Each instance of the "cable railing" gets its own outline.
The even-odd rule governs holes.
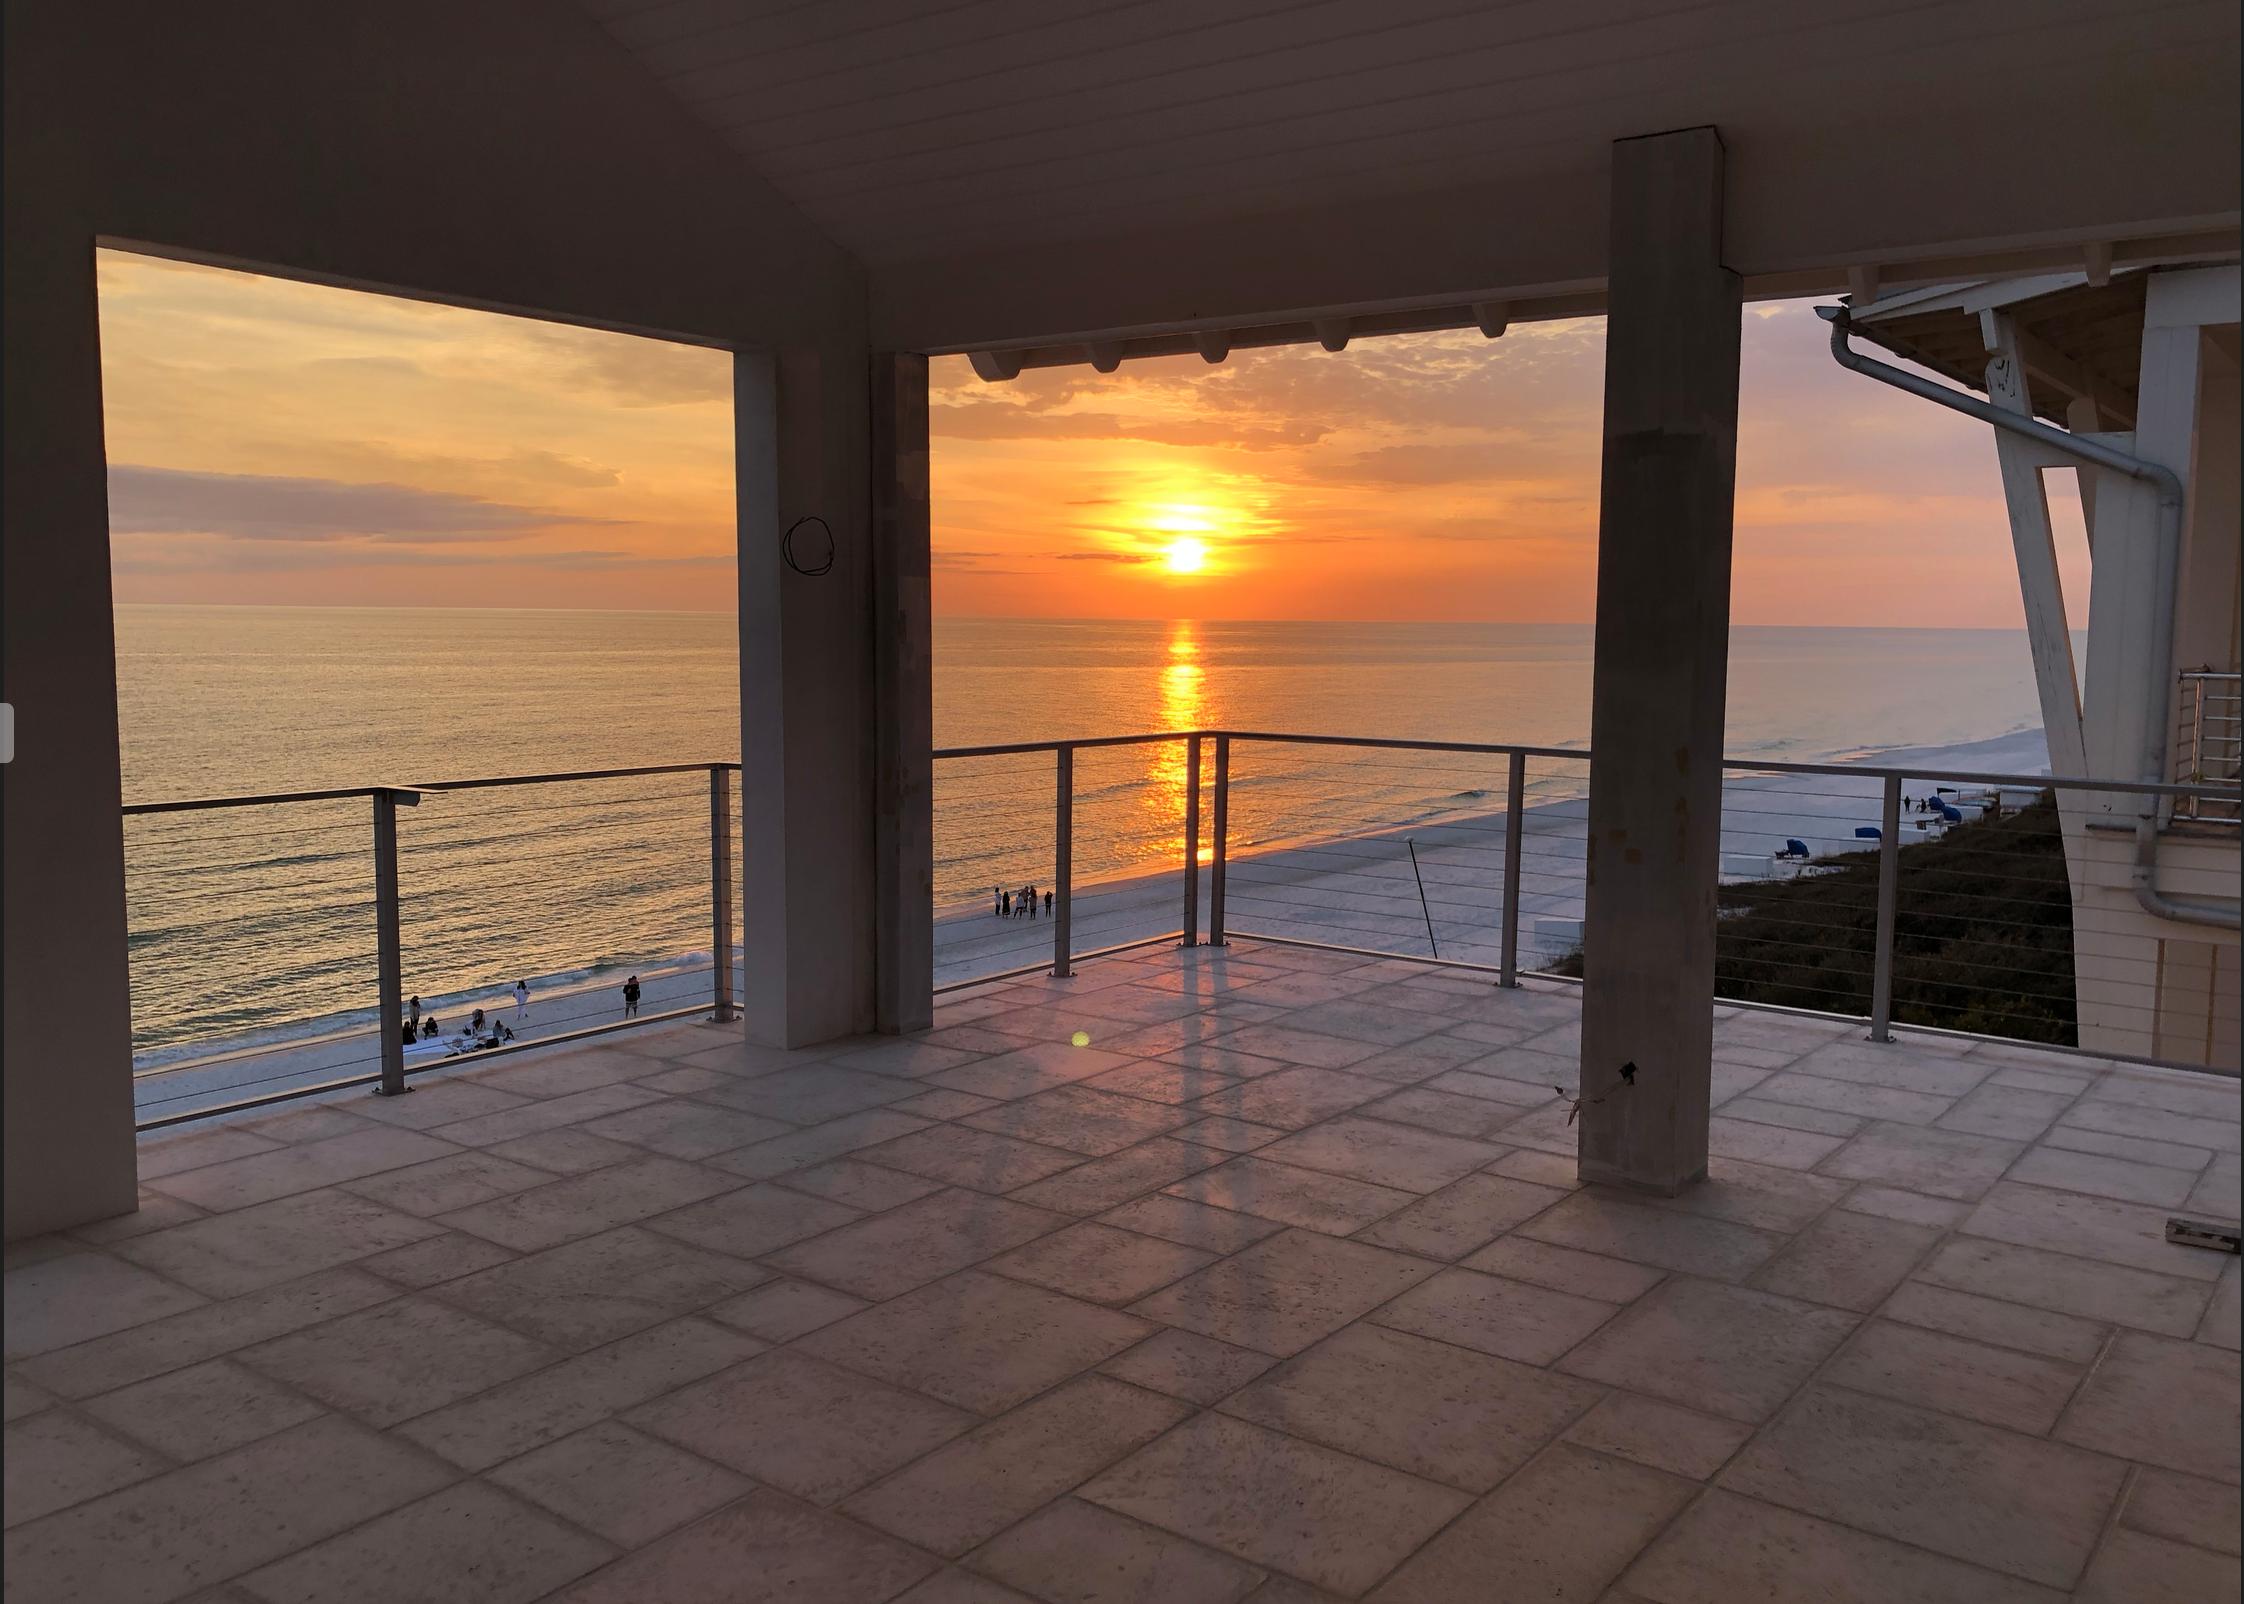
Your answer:
[[[737,898],[740,807],[733,762],[636,767],[142,803],[124,807],[138,1123],[143,1130],[341,1088],[369,1086],[396,1096],[412,1073],[669,1019],[735,1016],[742,948]]]
[[[2237,782],[2244,753],[2244,675],[2236,671],[2217,672],[2210,669],[2183,671],[2178,678],[2178,716],[2173,745],[2173,778],[2184,783]],[[2237,803],[2191,794],[2175,798],[2174,818],[2236,827],[2241,819]]]
[[[1585,964],[1589,752],[1577,749],[1241,731],[1193,731],[936,751],[940,810],[947,767],[1004,757],[1017,779],[973,824],[1014,885],[1056,888],[1055,917],[1021,916],[1002,885],[938,908],[935,941],[937,991],[1033,972],[1063,975],[1090,954],[1170,940],[1190,948],[1234,936],[1451,965],[1515,987],[1523,975],[1578,980]],[[2132,797],[2138,808],[2236,809],[2238,786],[2206,778],[2155,785],[2058,777],[1737,760],[1724,765],[1716,939],[1716,993],[1727,1002],[1863,1019],[1873,1040],[1890,1041],[1896,1025],[2190,1065],[2235,1053],[2216,1020],[2235,986],[2233,945],[2200,966],[2168,962],[2127,893],[2126,832],[2096,831],[2086,818],[2093,796]],[[2183,898],[2235,902],[2235,864],[2174,853],[2161,869],[2161,886]],[[1119,758],[1138,765],[1134,787],[1082,776]],[[1048,787],[1054,799],[1048,827],[1032,829],[1026,813]],[[2096,881],[2117,895],[2078,897],[2074,881]]]

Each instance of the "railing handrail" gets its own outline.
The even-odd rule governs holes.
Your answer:
[[[131,816],[220,808],[365,798],[379,794],[422,795],[434,792],[682,773],[705,773],[713,769],[740,770],[737,759],[676,764],[490,777],[405,784],[370,784],[341,788],[164,800],[124,804],[120,813]]]

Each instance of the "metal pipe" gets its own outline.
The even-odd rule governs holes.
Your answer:
[[[1054,950],[1052,974],[1065,979],[1071,975],[1072,878],[1072,811],[1074,747],[1064,744],[1056,749],[1055,832],[1055,902],[1052,922]]]
[[[1883,784],[1878,888],[1875,921],[1870,1040],[1885,1043],[1892,1041],[1891,1026],[1894,944],[1898,897],[1898,859],[1900,828],[1900,777],[1888,775]]]
[[[1184,833],[1184,884],[1181,946],[1189,947],[1199,945],[1199,867],[1201,736],[1195,733],[1187,738]]]
[[[1228,833],[1228,805],[1230,737],[1219,733],[1215,738],[1212,862],[1210,868],[1210,915],[1209,944],[1217,946],[1226,945],[1225,907]]]
[[[714,959],[714,1009],[711,1023],[730,1023],[738,1017],[735,1009],[732,956],[732,840],[729,772],[723,765],[712,765],[709,770],[710,796],[712,951]]]
[[[400,794],[386,789],[373,792],[373,837],[379,1004],[377,1009],[380,1074],[377,1095],[388,1097],[406,1094],[402,1032],[404,1005],[400,928],[399,877],[397,855],[397,807]]]
[[[1818,314],[1831,324],[1830,347],[1835,360],[1843,367],[2043,445],[2083,463],[2150,484],[2156,493],[2159,525],[2154,592],[2152,641],[2160,664],[2152,678],[2157,700],[2146,723],[2141,767],[2145,785],[2165,783],[2170,691],[2185,491],[2180,478],[2164,465],[2135,457],[1855,352],[1848,343],[1852,324],[1846,307],[1817,307]],[[2137,819],[2132,884],[2139,906],[2157,918],[2234,929],[2243,921],[2237,908],[2204,906],[2171,898],[2158,891],[2155,884],[2159,831],[2158,807],[2155,802]]]
[[[1524,817],[1525,752],[1515,751],[1510,755],[1507,785],[1506,826],[1503,889],[1504,919],[1501,936],[1501,962],[1500,987],[1516,989],[1519,984],[1517,969]]]

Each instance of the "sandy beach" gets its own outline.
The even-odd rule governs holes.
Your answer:
[[[1319,941],[1405,955],[1493,965],[1500,962],[1507,821],[1501,808],[1390,830],[1235,848],[1227,868],[1227,926],[1232,932]],[[1878,823],[1880,783],[1874,776],[1737,773],[1725,781],[1722,849],[1727,879],[1767,875],[1769,855],[1797,838],[1817,857],[1868,848],[1855,830]],[[308,1040],[210,1045],[209,1056],[136,1078],[136,1110],[143,1121],[263,1093],[371,1073],[378,1067],[374,1034],[363,1028]],[[1586,798],[1576,793],[1529,805],[1521,820],[1520,963],[1526,969],[1555,961],[1577,946],[1583,907]],[[935,984],[942,987],[1051,962],[1053,933],[1047,916],[996,918],[987,899],[935,910]],[[1071,943],[1077,954],[1169,935],[1182,927],[1185,886],[1181,867],[1076,886]],[[1862,754],[1865,765],[2031,776],[2047,772],[2046,746],[2038,730],[1970,743]],[[525,1043],[622,1019],[621,972],[534,990],[529,1021],[515,1028]],[[702,954],[640,969],[645,1017],[710,1005],[712,966]],[[478,1006],[514,1024],[513,997],[498,988],[441,1000],[434,1010],[449,1031]],[[1200,926],[1208,931],[1211,891],[1205,867],[1200,872]],[[1024,865],[1023,880],[1048,881],[1049,865]],[[1935,782],[1910,779],[1902,789],[1913,796],[1931,791]]]

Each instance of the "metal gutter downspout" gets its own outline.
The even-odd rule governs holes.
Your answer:
[[[2154,640],[2163,643],[2167,672],[2153,677],[2155,703],[2146,725],[2143,784],[2164,785],[2166,765],[2167,687],[2170,682],[2185,491],[2179,477],[2166,467],[2112,449],[1858,353],[1847,342],[1852,327],[1848,307],[1826,306],[1815,309],[1831,326],[1831,354],[1841,366],[2006,431],[2023,436],[2079,461],[2151,484],[2157,493],[2159,531],[2154,600]],[[2140,907],[2157,918],[2235,929],[2240,925],[2239,910],[2175,900],[2159,892],[2154,884],[2158,844],[2158,805],[2154,797],[2137,822],[2132,887]]]

